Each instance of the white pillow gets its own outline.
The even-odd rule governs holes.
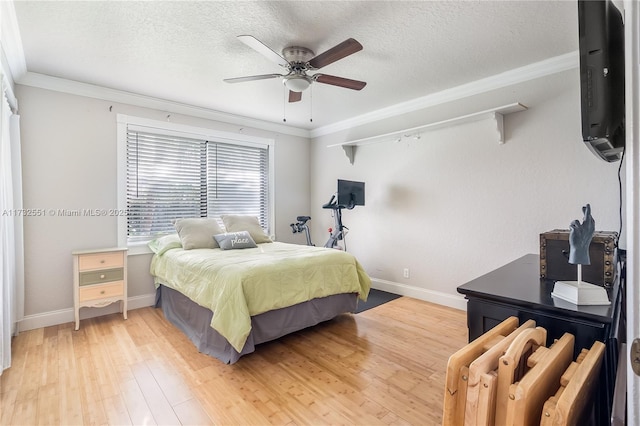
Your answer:
[[[184,250],[207,248],[217,248],[219,247],[213,236],[224,232],[218,223],[217,219],[211,218],[184,218],[176,220],[174,226],[180,238]]]
[[[231,232],[248,231],[252,238],[257,244],[264,243],[270,243],[273,241],[265,233],[260,224],[257,217],[253,216],[239,215],[222,215],[221,217],[227,232]]]
[[[181,248],[182,246],[180,238],[177,234],[171,234],[153,240],[148,243],[148,247],[157,255],[161,255],[167,251],[174,248]]]

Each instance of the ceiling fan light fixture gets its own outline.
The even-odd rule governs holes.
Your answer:
[[[291,75],[293,76],[288,76],[283,79],[283,83],[290,91],[297,92],[302,92],[310,86],[311,82],[310,78],[304,75]]]
[[[287,74],[267,74],[223,79],[226,83],[234,83],[275,78],[281,78],[284,86],[289,91],[288,102],[299,102],[302,98],[302,93],[314,82],[355,90],[360,90],[366,86],[366,82],[325,74],[306,75],[308,71],[315,71],[355,53],[363,49],[362,45],[354,39],[350,38],[318,55],[308,48],[299,46],[291,46],[283,48],[282,56],[254,37],[249,35],[241,35],[237,38],[245,44],[275,63],[286,69]]]

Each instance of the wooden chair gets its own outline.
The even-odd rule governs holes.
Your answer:
[[[467,393],[464,420],[465,425],[473,426],[474,425],[493,425],[495,420],[494,417],[495,410],[497,373],[499,358],[503,356],[512,343],[523,331],[534,328],[536,324],[534,320],[528,320],[514,331],[491,347],[484,353],[477,358],[470,364],[467,385]]]
[[[505,425],[539,425],[543,406],[546,400],[557,392],[559,385],[560,378],[572,361],[573,356],[574,336],[566,332],[560,339],[555,342],[550,348],[540,347],[527,359],[530,369],[519,382],[516,382],[509,387]]]
[[[560,379],[560,387],[554,396],[548,399],[544,404],[540,421],[540,426],[570,426],[577,425],[585,411],[586,405],[591,399],[596,385],[606,346],[601,342],[595,341],[590,350],[583,349],[576,361],[572,362]]]
[[[528,369],[527,362],[530,355],[546,344],[547,333],[546,329],[539,327],[525,330],[518,335],[511,344],[503,356],[500,357],[498,364],[498,370],[496,382],[495,411],[494,421],[496,425],[504,425],[506,421],[509,392],[510,386],[521,379]]]
[[[467,382],[469,371],[469,365],[479,356],[488,350],[496,341],[500,341],[518,328],[518,319],[515,317],[510,317],[505,320],[452,355],[448,361],[446,373],[443,406],[443,417],[442,424],[446,426],[456,426],[464,424],[465,405],[467,396]]]

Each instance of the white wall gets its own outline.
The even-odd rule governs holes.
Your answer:
[[[244,127],[243,133],[276,139],[276,237],[282,241],[304,243],[304,235],[292,235],[289,225],[297,215],[311,214],[313,242],[322,246],[333,223],[330,212],[321,208],[335,190],[336,178],[366,181],[366,206],[344,212],[344,223],[351,229],[347,239],[348,249],[358,257],[378,288],[463,308],[465,304],[455,287],[527,253],[538,253],[539,233],[557,228],[567,228],[571,220],[580,218],[582,204],[591,203],[598,230],[619,230],[617,164],[608,164],[596,158],[580,141],[578,86],[575,70],[529,83],[528,90],[509,88],[502,90],[530,108],[526,111],[505,116],[506,143],[500,146],[492,121],[468,123],[422,134],[421,138],[358,147],[352,166],[340,148],[327,148],[328,144],[424,124],[425,111],[418,111],[319,138],[310,143],[304,138]],[[120,113],[165,121],[166,112],[18,85],[17,90],[21,111],[25,208],[43,209],[107,209],[116,207],[116,113]],[[71,251],[117,245],[115,217],[27,217],[25,221],[26,295],[23,329],[69,321],[73,318]],[[129,291],[131,307],[149,305],[154,290],[148,270],[150,255],[130,256]],[[240,126],[172,114],[172,122],[236,132]],[[453,106],[462,109],[471,104],[483,109],[495,102],[491,99],[466,99]],[[404,268],[411,270],[408,280],[401,275]]]
[[[529,89],[508,88],[502,92],[515,94],[512,101],[522,101],[529,110],[505,116],[506,144],[497,144],[495,125],[490,120],[464,124],[422,134],[421,140],[409,139],[357,147],[354,164],[350,165],[341,147],[326,148],[331,144],[357,137],[370,136],[420,125],[422,111],[351,130],[348,135],[336,134],[317,138],[312,144],[312,215],[314,243],[319,244],[326,240],[326,228],[333,224],[329,211],[320,208],[336,189],[336,178],[366,181],[366,206],[343,212],[343,223],[351,229],[347,238],[348,250],[354,253],[374,280],[374,287],[462,308],[466,305],[455,287],[525,254],[539,252],[539,233],[558,228],[568,228],[571,220],[582,219],[581,206],[591,203],[597,230],[619,230],[618,163],[607,163],[595,157],[583,144],[580,133],[579,83],[577,69],[527,84]],[[403,268],[410,268],[410,279],[403,278]]]
[[[17,94],[20,104],[22,145],[24,207],[28,209],[103,209],[116,208],[116,114],[120,113],[158,120],[167,120],[167,112],[137,107],[31,87],[18,85]],[[25,320],[21,326],[22,330],[73,320],[72,250],[111,247],[117,244],[116,217],[68,217],[48,215],[44,217],[26,217],[24,222],[25,234]],[[309,213],[309,141],[305,138],[243,127],[242,133],[275,139],[275,234],[278,241],[299,242],[289,227],[297,215]],[[129,256],[129,289],[130,307],[150,305],[153,301],[154,288],[149,271],[150,255]],[[169,117],[172,122],[231,132],[239,131],[239,126],[174,114]],[[83,308],[81,318],[98,312]]]

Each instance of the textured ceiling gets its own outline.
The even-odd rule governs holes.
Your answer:
[[[308,129],[324,126],[446,89],[577,50],[577,6],[575,1],[478,1],[292,1],[286,2],[240,1],[84,1],[62,2],[15,1],[15,8],[28,71],[278,123],[286,117],[288,125]],[[303,101],[293,104],[285,102],[286,92],[279,79],[230,84],[223,82],[224,78],[261,74],[280,73],[284,70],[239,41],[236,35],[252,35],[277,52],[290,45],[305,46],[318,54],[353,36],[364,46],[363,50],[325,67],[321,72],[368,82],[362,92],[316,83],[303,96]]]

